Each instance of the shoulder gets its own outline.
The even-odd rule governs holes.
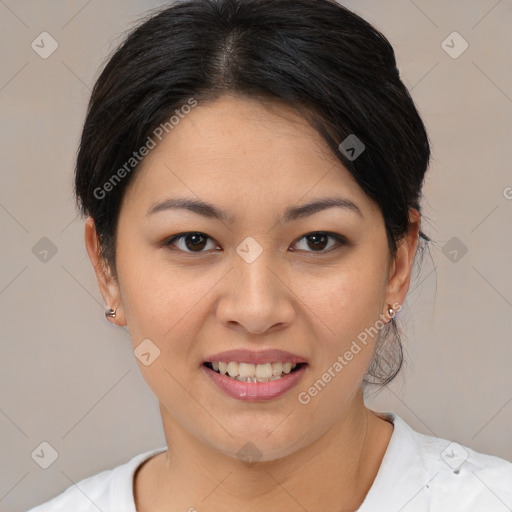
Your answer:
[[[430,476],[429,486],[426,491],[431,488],[432,500],[438,507],[446,503],[454,506],[456,497],[459,510],[486,510],[509,510],[512,505],[512,463],[499,457],[478,452],[462,444],[445,439],[418,433],[411,429],[416,440],[418,449],[421,454],[426,473]]]
[[[467,446],[443,438],[422,434],[414,430],[397,415],[388,413],[378,415],[385,417],[394,424],[394,431],[376,478],[359,512],[385,512],[398,509],[403,512],[440,511],[449,510],[453,512],[506,512],[512,510],[512,463],[502,458],[477,452]]]
[[[100,511],[105,512],[135,512],[133,497],[133,476],[137,467],[154,454],[166,449],[160,448],[139,454],[123,464],[88,477],[70,486],[61,493],[50,500],[27,511],[28,512],[96,512]]]

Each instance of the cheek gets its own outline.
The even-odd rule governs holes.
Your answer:
[[[366,268],[334,269],[329,277],[314,281],[304,281],[302,294],[308,307],[318,316],[329,330],[343,337],[357,335],[359,331],[374,324],[379,317],[384,290],[381,273],[369,264]]]
[[[178,271],[166,268],[152,257],[150,252],[119,243],[118,270],[122,294],[122,300],[127,316],[127,320],[132,331],[136,328],[144,329],[172,319],[176,314],[175,307],[181,304],[177,297],[182,297],[182,290],[183,284]]]
[[[171,395],[177,408],[181,407],[187,398],[180,383],[185,382],[190,364],[195,364],[196,360],[193,353],[194,347],[189,341],[194,339],[202,320],[198,318],[200,307],[200,300],[207,288],[203,279],[187,277],[185,271],[161,264],[142,255],[126,252],[131,257],[119,258],[118,268],[123,304],[130,333],[132,347],[135,352],[136,361],[142,376],[159,401],[165,403]],[[144,360],[143,353],[150,353],[149,359]]]
[[[149,338],[157,344],[164,355],[172,352],[174,361],[177,354],[185,352],[191,348],[185,341],[193,339],[205,318],[206,312],[204,307],[209,290],[213,289],[222,274],[206,271],[197,266],[193,267],[171,265],[164,260],[142,252],[138,254],[126,252],[130,257],[120,257],[118,267],[124,308],[134,347],[144,339]]]
[[[381,326],[380,319],[384,288],[383,272],[373,260],[359,256],[342,267],[338,267],[330,272],[329,277],[303,283],[303,291],[304,301],[311,311],[304,309],[318,328],[314,336],[322,349],[317,352],[318,362],[312,370],[312,384],[318,379],[328,383],[326,393],[322,392],[323,397],[317,405],[327,403],[330,399],[340,402],[340,392],[348,401],[358,388],[372,361]]]
[[[363,379],[372,361],[380,330],[374,327],[379,318],[382,299],[381,286],[382,281],[378,272],[352,270],[351,272],[338,271],[328,280],[316,280],[316,285],[304,286],[305,303],[309,306],[304,310],[317,327],[314,336],[317,341],[319,349],[315,354],[316,360],[311,369],[311,374],[301,387],[298,397],[299,403],[309,406],[315,412],[314,416],[322,415],[327,421],[334,421],[337,413],[332,404],[338,404],[340,410],[347,407],[360,388]]]

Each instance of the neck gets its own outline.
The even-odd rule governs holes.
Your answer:
[[[234,457],[226,455],[203,443],[183,429],[162,409],[162,415],[168,447],[153,470],[153,477],[147,485],[154,487],[147,492],[152,496],[158,496],[158,503],[168,510],[199,510],[225,512],[240,509],[248,512],[280,508],[290,511],[305,511],[339,512],[343,510],[356,510],[364,499],[376,475],[389,440],[389,434],[384,444],[382,420],[366,409],[361,397],[360,401],[313,443],[279,459],[248,464]]]

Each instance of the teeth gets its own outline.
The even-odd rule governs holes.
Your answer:
[[[238,374],[239,376],[239,367],[238,363],[234,362],[229,362],[227,366],[227,371],[230,377],[236,377]]]
[[[273,376],[280,376],[282,372],[283,364],[280,362],[275,362],[277,363],[272,363],[272,372]]]
[[[266,379],[270,378],[273,374],[272,365],[271,363],[268,363],[264,364],[258,364],[255,368],[255,376],[260,379]]]
[[[251,378],[255,376],[255,364],[239,363],[238,368],[240,378],[241,377],[248,378],[246,377],[251,377]]]
[[[283,363],[282,370],[284,373],[289,374],[292,368],[294,368],[296,365],[291,363],[289,362],[285,363]]]
[[[211,362],[213,370],[225,375],[227,374],[234,379],[247,382],[265,382],[279,379],[285,374],[289,374],[297,365],[296,363],[286,362],[278,362],[258,364],[231,362]]]

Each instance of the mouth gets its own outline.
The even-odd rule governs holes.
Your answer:
[[[205,375],[214,386],[223,393],[235,399],[253,402],[265,402],[283,396],[296,386],[306,373],[309,363],[304,357],[276,348],[261,349],[257,351],[239,348],[208,355],[200,366]]]
[[[203,363],[203,366],[216,373],[241,382],[250,383],[261,383],[279,380],[304,368],[308,364],[301,362],[296,363],[277,361],[257,364],[231,361],[213,361]]]

